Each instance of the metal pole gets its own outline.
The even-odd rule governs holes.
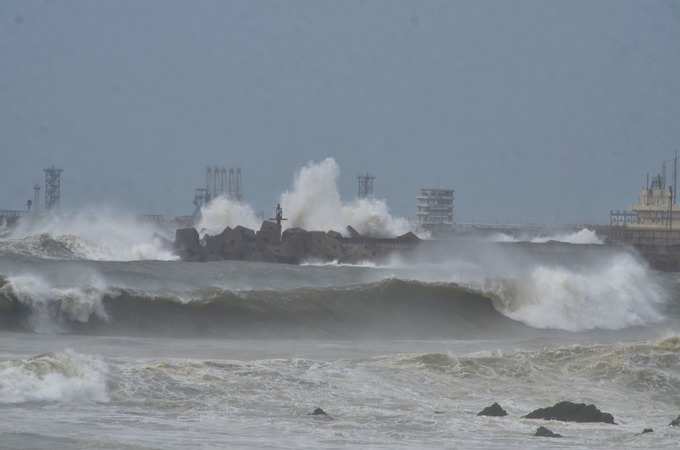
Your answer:
[[[676,202],[677,190],[677,177],[678,153],[677,151],[675,152],[674,161],[673,184],[673,195],[672,202],[674,203]]]
[[[669,209],[669,231],[673,230],[672,229],[673,223],[673,200],[675,193],[674,189],[671,186],[670,199],[669,197],[670,202]]]

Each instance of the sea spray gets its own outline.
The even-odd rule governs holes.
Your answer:
[[[574,261],[563,252],[555,251],[556,260],[534,257],[519,248],[488,245],[486,247],[458,248],[446,260],[439,262],[413,262],[396,256],[380,268],[388,270],[397,277],[431,283],[444,282],[466,287],[491,298],[500,313],[532,327],[576,331],[595,329],[619,329],[656,323],[664,320],[664,311],[670,295],[669,289],[659,276],[633,254],[624,250],[599,247],[593,249],[587,257]],[[572,248],[566,253],[583,252]]]
[[[594,268],[579,270],[556,266],[541,265],[530,268],[525,274],[509,279],[491,279],[484,282],[480,289],[493,295],[500,313],[533,327],[578,331],[594,329],[619,329],[659,322],[664,318],[660,311],[668,296],[663,287],[650,271],[630,254],[620,254],[612,257],[607,265]]]
[[[532,236],[526,235],[522,235],[518,237],[510,235],[506,233],[495,233],[487,239],[492,242],[504,242],[508,243],[523,242],[539,243],[558,242],[571,244],[588,245],[600,245],[604,243],[594,230],[584,228],[571,233],[560,233],[548,235]]]
[[[299,227],[311,230],[333,230],[345,233],[345,226],[350,225],[363,234],[379,237],[391,237],[408,232],[413,228],[406,219],[392,216],[385,201],[376,199],[360,199],[347,203],[343,202],[340,196],[337,183],[340,172],[338,165],[333,158],[327,158],[318,163],[311,162],[304,166],[296,173],[292,189],[281,194],[281,204],[288,219],[285,227]]]
[[[287,220],[283,224],[284,228],[300,227],[308,230],[325,231],[332,230],[347,234],[346,226],[350,225],[363,234],[375,237],[394,237],[414,229],[407,219],[393,216],[384,200],[374,199],[359,199],[348,202],[342,202],[337,183],[340,172],[338,165],[334,159],[328,158],[318,163],[310,162],[302,167],[295,175],[292,188],[281,195],[280,202]],[[251,206],[246,203],[232,200],[220,195],[211,201],[201,209],[201,218],[197,227],[199,233],[215,235],[222,232],[227,226],[232,227],[240,225],[253,229],[259,229],[260,222]]]
[[[206,234],[215,235],[220,233],[227,227],[231,227],[242,226],[253,229],[259,229],[260,225],[260,221],[257,217],[252,207],[246,203],[230,199],[225,196],[218,196],[201,208],[201,216],[197,228],[201,235]]]
[[[576,232],[559,234],[548,236],[536,237],[531,239],[530,242],[535,243],[546,243],[552,241],[574,244],[583,244],[600,245],[604,243],[595,231],[585,228],[584,228]]]
[[[0,251],[17,253],[31,256],[65,258],[65,257],[95,260],[125,261],[140,260],[174,260],[178,258],[163,242],[162,237],[169,238],[171,234],[152,224],[139,221],[132,215],[106,208],[96,207],[82,209],[74,213],[62,213],[52,212],[38,216],[29,216],[22,218],[17,227],[5,238],[0,240]]]
[[[8,277],[0,288],[0,295],[5,301],[10,300],[16,302],[31,312],[27,320],[29,329],[35,332],[42,333],[51,333],[67,331],[69,323],[87,323],[91,317],[96,317],[101,320],[108,320],[109,318],[102,302],[104,295],[116,295],[108,290],[104,282],[100,278],[92,277],[88,285],[69,287],[55,287],[39,276],[26,274]]]

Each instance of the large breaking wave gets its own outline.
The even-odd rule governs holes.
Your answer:
[[[316,335],[329,336],[364,334],[461,336],[480,333],[501,334],[506,331],[536,328],[575,331],[602,329],[612,330],[658,323],[664,320],[664,309],[667,296],[665,288],[657,278],[630,255],[621,255],[597,270],[578,270],[549,266],[539,266],[512,277],[458,279],[454,276],[445,282],[431,282],[394,278],[341,287],[312,287],[235,290],[214,287],[177,291],[149,291],[109,285],[95,276],[89,283],[72,287],[54,286],[39,277],[27,274],[12,276],[0,281],[0,324],[6,328],[17,328],[40,332],[131,333],[135,334],[156,333],[171,335],[290,336]]]

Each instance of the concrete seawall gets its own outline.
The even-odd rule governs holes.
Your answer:
[[[610,226],[606,227],[599,227],[597,231],[599,235],[603,236],[607,244],[628,246],[634,249],[649,263],[651,267],[657,270],[669,272],[680,272],[680,230],[649,229],[633,228],[622,226]]]

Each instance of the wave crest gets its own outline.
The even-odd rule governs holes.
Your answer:
[[[493,242],[516,243],[522,242],[539,243],[559,242],[562,243],[582,245],[600,245],[604,244],[603,240],[599,237],[595,231],[587,228],[582,229],[571,233],[561,233],[544,236],[522,236],[518,237],[503,233],[498,233],[491,236],[490,239]]]
[[[113,291],[109,291],[101,280],[93,277],[91,286],[61,288],[53,286],[41,278],[31,275],[13,276],[5,280],[0,280],[0,307],[9,308],[13,306],[30,311],[27,317],[28,326],[32,331],[49,333],[54,332],[60,332],[66,330],[71,323],[87,323],[92,316],[105,321],[109,318],[103,303],[104,296],[113,294]]]
[[[583,272],[561,267],[540,266],[515,279],[487,280],[481,288],[494,297],[496,308],[506,316],[536,328],[547,328],[577,331],[596,329],[616,329],[645,325],[662,321],[664,317],[659,311],[667,300],[667,292],[648,269],[631,255],[621,254],[611,259],[606,266]]]

